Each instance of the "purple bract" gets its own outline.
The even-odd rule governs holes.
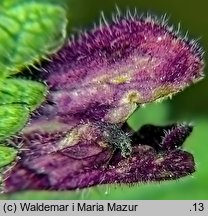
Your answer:
[[[204,66],[202,50],[194,41],[190,41],[168,26],[165,20],[152,17],[141,17],[129,13],[124,17],[118,13],[113,21],[109,23],[103,18],[104,23],[92,30],[81,34],[73,39],[68,41],[63,48],[51,57],[51,61],[43,63],[40,78],[48,84],[49,92],[47,99],[39,110],[39,114],[32,118],[29,125],[22,131],[21,136],[12,140],[15,144],[22,143],[20,157],[15,166],[4,174],[4,192],[11,192],[29,189],[68,190],[87,187],[100,184],[121,183],[134,183],[150,181],[159,181],[179,178],[193,173],[195,169],[193,156],[189,153],[182,150],[181,146],[192,131],[192,126],[185,124],[175,124],[164,126],[144,125],[139,131],[128,133],[129,129],[126,125],[126,121],[136,108],[144,104],[156,101],[171,96],[203,78],[203,70]]]

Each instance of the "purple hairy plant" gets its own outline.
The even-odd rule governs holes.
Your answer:
[[[165,126],[145,125],[138,131],[132,131],[128,126],[126,121],[135,109],[145,104],[169,97],[203,78],[203,70],[204,66],[202,50],[196,42],[180,35],[167,25],[167,20],[154,17],[133,15],[128,11],[125,17],[118,12],[109,24],[103,16],[100,26],[71,38],[57,53],[52,56],[50,61],[42,63],[40,78],[48,84],[49,92],[47,99],[38,111],[39,114],[34,116],[19,137],[13,138],[10,142],[17,144],[22,144],[19,154],[20,158],[13,167],[4,173],[3,192],[12,192],[31,189],[58,190],[69,190],[88,187],[99,184],[122,183],[134,183],[177,179],[195,172],[195,166],[193,156],[182,149],[182,145],[193,129],[191,125],[177,123]]]

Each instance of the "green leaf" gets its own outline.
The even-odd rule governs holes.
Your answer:
[[[30,109],[32,111],[36,109],[44,100],[47,92],[47,87],[44,85],[38,82],[34,81],[19,79],[4,79],[0,80],[0,105],[7,104],[23,104],[27,105]]]
[[[4,166],[8,165],[14,161],[17,155],[18,151],[17,149],[11,147],[3,146],[0,143],[0,168],[4,167]]]
[[[29,116],[29,110],[25,105],[19,104],[6,104],[4,105],[0,105],[0,141],[1,141],[9,137],[22,129],[28,120]]]
[[[65,29],[67,22],[65,11],[62,7],[55,5],[51,3],[25,0],[2,0],[0,7],[0,73],[0,77],[9,75],[10,74],[18,73],[21,69],[32,64],[45,56],[54,52],[63,44],[65,37]]]

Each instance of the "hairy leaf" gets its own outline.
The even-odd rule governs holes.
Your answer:
[[[14,161],[16,157],[18,152],[15,148],[4,146],[3,147],[0,143],[0,168],[1,168],[9,164],[13,161]]]
[[[0,105],[9,104],[23,104],[28,107],[32,111],[38,107],[43,101],[47,92],[47,87],[44,85],[38,82],[34,81],[20,79],[16,79],[12,78],[14,79],[4,79],[0,80]]]
[[[62,44],[64,40],[65,36],[66,17],[64,9],[59,6],[49,3],[43,1],[11,0],[2,0],[0,8],[0,75],[6,76],[10,74],[19,72],[23,68],[34,63],[36,61],[38,61],[47,54],[51,53],[57,50]]]
[[[10,137],[10,136],[14,134],[23,128],[28,120],[29,116],[29,109],[23,104],[7,104],[3,105],[0,105],[0,140],[3,140]]]

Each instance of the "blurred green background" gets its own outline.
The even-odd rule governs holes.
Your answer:
[[[195,126],[193,134],[186,140],[185,149],[194,155],[196,163],[196,171],[193,175],[174,181],[155,183],[137,184],[133,186],[123,185],[100,186],[88,189],[81,190],[73,192],[69,191],[65,192],[41,192],[37,191],[29,192],[24,192],[8,195],[1,195],[0,199],[147,199],[208,199],[208,78],[205,78],[204,80],[189,88],[177,95],[170,101],[165,101],[162,103],[148,105],[144,108],[138,110],[128,122],[133,128],[138,129],[142,124],[149,123],[161,124],[161,125],[175,121],[184,122],[192,122]],[[52,0],[55,2],[59,2],[67,9],[69,22],[68,30],[68,34],[78,30],[92,27],[95,21],[98,23],[101,10],[105,13],[107,18],[110,20],[111,15],[115,10],[116,4],[123,12],[127,8],[132,9],[137,8],[140,13],[146,12],[153,13],[160,16],[166,13],[170,18],[169,23],[176,26],[180,21],[183,34],[188,30],[190,38],[200,38],[200,43],[206,52],[208,49],[208,1],[202,0],[193,1],[193,0],[181,1],[177,0],[173,1],[157,0],[106,0],[102,1],[94,0]],[[205,52],[205,63],[207,56]],[[205,75],[207,69],[205,67]]]

